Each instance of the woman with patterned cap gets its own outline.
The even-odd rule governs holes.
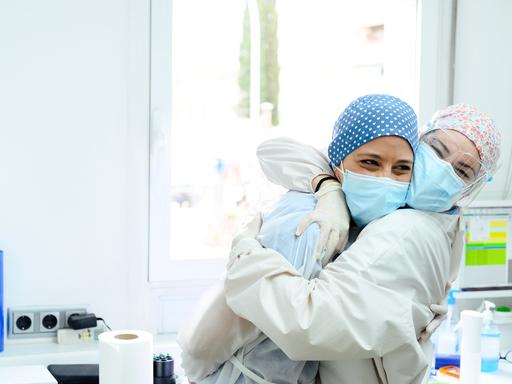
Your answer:
[[[357,383],[426,383],[432,358],[431,343],[423,336],[428,323],[427,336],[437,323],[429,306],[442,302],[446,295],[446,289],[457,276],[461,253],[461,236],[457,236],[459,213],[458,207],[473,198],[485,182],[489,181],[496,170],[499,157],[500,136],[491,119],[473,106],[458,104],[439,111],[427,125],[416,153],[413,177],[405,202],[416,209],[399,209],[369,222],[359,234],[356,241],[322,270],[316,279],[307,281],[274,250],[262,247],[256,239],[261,223],[255,219],[235,241],[225,282],[226,302],[235,313],[256,325],[291,359],[320,360],[319,381],[324,384]],[[297,188],[295,175],[301,174],[301,181],[309,180],[298,187],[305,191],[311,190],[310,180],[317,174],[333,173],[326,158],[314,149],[284,140],[266,143],[259,154],[267,156],[262,162],[267,172],[272,168],[272,179]],[[359,192],[346,187],[351,170],[342,147],[339,152],[330,148],[329,159],[342,183],[342,188],[352,214],[351,202]],[[341,210],[331,207],[331,212],[316,212],[309,221],[319,221],[325,228],[333,227],[331,218]],[[335,182],[327,179],[321,187],[333,189],[320,197],[316,211],[326,196],[337,196],[335,188],[324,184]],[[275,152],[274,159],[269,148],[273,144]],[[342,226],[335,233],[342,232]]]
[[[344,159],[345,174],[344,187],[354,191],[348,201],[364,207],[364,211],[353,212],[353,217],[361,226],[404,205],[411,177],[414,151],[418,144],[418,138],[415,113],[408,104],[397,98],[387,95],[370,95],[356,100],[347,107],[335,124],[335,138],[330,146],[336,154]],[[240,324],[235,318],[235,324],[228,319],[218,320],[220,306],[209,303],[209,308],[201,310],[196,317],[198,324],[189,324],[189,329],[181,332],[179,341],[184,351],[183,358],[186,373],[193,382],[208,383],[315,383],[318,368],[318,361],[292,361],[269,339],[253,327],[244,327],[242,332],[235,326]],[[311,226],[299,237],[295,236],[296,226],[315,208],[316,200],[312,193],[288,192],[263,218],[263,226],[258,240],[266,247],[275,249],[308,280],[317,277],[322,269],[322,263],[315,258],[315,248],[320,233],[317,225]],[[213,364],[202,361],[195,361],[199,344],[203,345],[203,357],[205,350],[214,360]],[[379,191],[380,198],[377,203],[357,190],[361,184],[368,190]],[[219,337],[227,332],[235,336],[236,341],[224,343],[229,337]],[[222,346],[221,351],[209,341],[212,337]],[[366,170],[368,174],[361,176],[358,172]],[[374,166],[375,158],[380,162],[380,166]],[[347,140],[352,136],[358,140]],[[334,186],[338,193],[341,188]],[[222,368],[215,369],[223,362]],[[233,346],[241,347],[237,351]]]

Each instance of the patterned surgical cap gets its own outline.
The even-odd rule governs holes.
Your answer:
[[[492,119],[480,110],[473,106],[465,104],[455,104],[436,112],[432,118],[426,125],[426,132],[424,133],[437,129],[449,129],[457,131],[461,133],[474,143],[486,172],[491,177],[496,170],[500,154],[501,136]]]
[[[390,95],[373,94],[361,97],[350,103],[348,107],[342,112],[335,123],[333,131],[333,139],[328,148],[328,155],[331,162],[334,166],[338,166],[345,157],[358,148],[376,138],[386,136],[396,136],[401,137],[408,141],[413,151],[415,151],[419,143],[417,127],[417,117],[410,105],[400,99]]]

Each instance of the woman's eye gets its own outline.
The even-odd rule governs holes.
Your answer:
[[[368,159],[366,160],[361,160],[361,164],[363,165],[370,166],[377,166],[379,165],[377,161],[375,160]]]
[[[455,171],[458,176],[462,178],[462,179],[466,181],[470,179],[470,177],[468,173],[462,168],[454,168]]]
[[[401,172],[407,172],[411,171],[411,166],[407,165],[400,165],[396,167],[395,168],[395,169]]]

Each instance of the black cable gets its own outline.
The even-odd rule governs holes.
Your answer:
[[[100,321],[104,322],[103,323],[109,331],[113,331],[112,330],[108,324],[107,324],[103,318],[97,317],[96,320]]]

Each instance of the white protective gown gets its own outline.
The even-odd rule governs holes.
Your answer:
[[[198,384],[315,384],[319,362],[290,360],[275,344],[263,334],[251,332],[249,326],[239,330],[240,323],[238,317],[231,317],[221,301],[225,297],[222,291],[222,298],[217,295],[197,308],[197,312],[180,333],[178,340],[182,348],[183,367],[188,378]],[[317,224],[310,225],[301,236],[295,236],[297,225],[316,207],[316,200],[313,194],[289,191],[262,217],[262,223],[257,240],[265,247],[275,249],[306,279],[317,277],[323,267],[315,257],[316,244],[319,237],[319,228]],[[213,334],[217,339],[210,339]],[[233,349],[234,345],[240,348]],[[225,328],[230,330],[227,334]]]
[[[365,383],[424,383],[427,379],[432,358],[431,343],[418,343],[417,338],[434,316],[428,306],[445,300],[447,283],[455,280],[460,262],[460,240],[457,215],[440,214],[408,209],[401,209],[367,225],[354,243],[333,262],[327,265],[316,279],[306,280],[279,254],[271,249],[265,249],[254,239],[242,239],[232,251],[238,255],[229,266],[225,283],[226,301],[235,313],[253,323],[279,346],[290,358],[298,360],[321,360],[319,378],[322,384]],[[302,145],[290,139],[274,139],[261,145],[258,153],[262,167],[269,179],[291,189],[310,191],[310,181],[316,174],[330,172],[326,157],[314,148]]]

